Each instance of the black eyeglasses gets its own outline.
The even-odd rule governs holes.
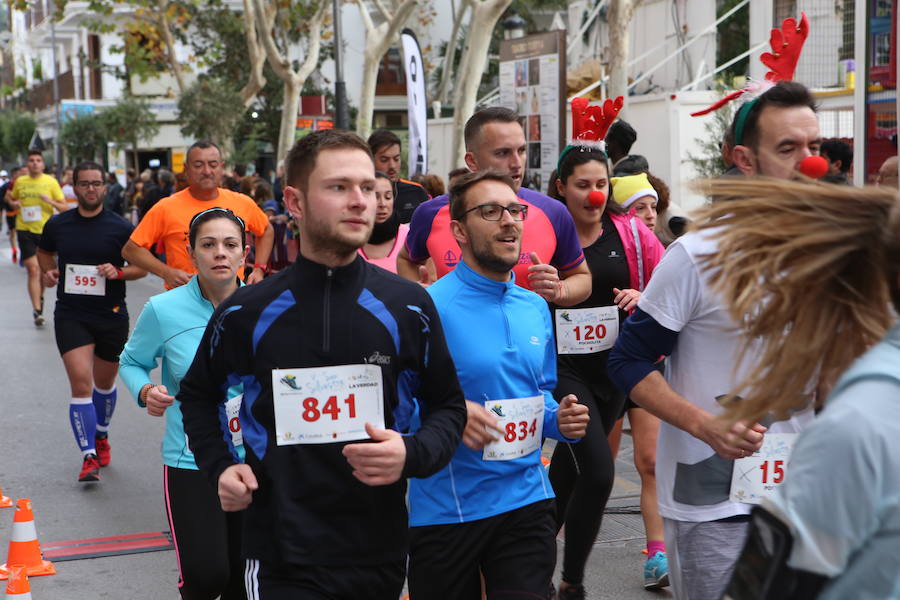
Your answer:
[[[75,186],[80,188],[87,189],[92,187],[98,189],[104,186],[106,182],[100,181],[86,181],[82,180],[77,182]]]
[[[242,229],[246,229],[244,221],[230,209],[219,207],[212,207],[214,208],[207,209],[198,213],[193,216],[189,224],[189,229],[193,228],[196,221],[202,216],[212,212],[219,212],[224,213],[237,220]]]
[[[513,219],[518,222],[524,221],[528,213],[528,206],[520,204],[511,204],[507,206],[503,206],[495,203],[485,203],[464,211],[463,216],[474,211],[479,210],[481,216],[484,220],[493,222],[500,221],[504,211],[507,211]]]

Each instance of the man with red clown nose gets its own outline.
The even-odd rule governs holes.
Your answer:
[[[762,476],[760,450],[768,453],[773,442],[782,441],[780,462],[786,465],[792,437],[810,423],[814,415],[812,406],[789,417],[766,418],[763,423],[740,422],[732,424],[720,419],[725,403],[741,401],[738,386],[754,368],[759,350],[753,342],[746,346],[731,315],[711,285],[708,273],[697,267],[701,257],[722,251],[708,232],[690,232],[670,245],[632,315],[626,321],[609,359],[609,372],[615,384],[635,402],[661,419],[656,468],[660,511],[664,521],[671,584],[676,599],[709,600],[721,598],[748,533],[751,509],[791,473],[782,473],[776,480],[758,481]],[[818,154],[820,137],[814,100],[806,87],[791,80],[810,27],[805,14],[800,20],[786,19],[781,28],[772,30],[771,51],[760,58],[770,69],[765,80],[733,93],[709,109],[694,114],[705,114],[738,97],[749,99],[737,111],[732,127],[735,144],[732,156],[736,167],[745,175],[787,179],[802,178],[801,169],[809,169],[809,158]],[[664,377],[653,368],[660,355],[669,356]]]

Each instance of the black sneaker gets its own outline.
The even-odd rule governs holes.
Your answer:
[[[37,310],[33,310],[33,315],[34,323],[36,327],[44,327],[45,321],[42,315],[42,311]]]

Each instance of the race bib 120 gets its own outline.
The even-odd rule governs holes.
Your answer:
[[[555,317],[557,348],[558,354],[585,354],[594,353],[611,349],[617,338],[619,325],[618,310],[616,306],[599,307],[576,309],[555,309]]]
[[[106,294],[106,278],[99,273],[96,265],[67,264],[65,271],[65,285],[64,292],[68,294],[103,296]]]
[[[384,415],[382,377],[381,369],[376,365],[345,365],[340,366],[293,369],[276,369],[272,371],[272,379],[277,445],[306,444],[321,444],[370,438],[364,429],[367,422],[379,428],[384,428]]]
[[[735,460],[731,483],[730,501],[759,504],[763,498],[771,496],[776,488],[782,484],[787,477],[790,454],[798,435],[797,433],[765,433],[762,447],[751,456]]]
[[[500,439],[485,446],[483,450],[483,460],[510,460],[526,456],[539,449],[541,444],[544,413],[544,399],[542,395],[531,397],[514,399],[492,400],[486,401],[484,406],[498,421],[498,426],[504,431]]]

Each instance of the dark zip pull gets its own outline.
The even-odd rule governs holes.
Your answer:
[[[326,278],[325,291],[323,301],[323,351],[326,353],[330,352],[330,294],[334,271],[331,267],[326,270]]]

